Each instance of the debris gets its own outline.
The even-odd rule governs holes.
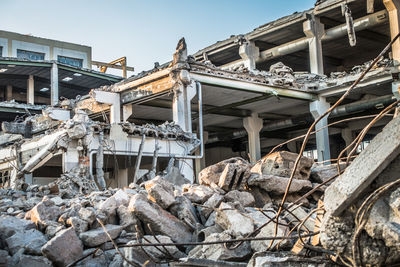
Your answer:
[[[130,201],[129,206],[129,210],[133,212],[145,225],[148,223],[152,226],[152,230],[157,234],[165,235],[170,237],[174,242],[189,242],[192,238],[192,234],[190,228],[185,224],[177,218],[168,212],[162,209],[158,204],[149,202],[147,198],[142,194],[135,194]]]
[[[72,227],[60,231],[42,247],[42,253],[49,259],[57,266],[61,266],[65,267],[77,260],[82,256],[83,252],[83,245],[81,241],[76,234]]]
[[[157,176],[144,184],[148,194],[149,199],[154,202],[160,205],[162,208],[167,209],[172,205],[175,203],[174,190],[174,188],[172,184],[165,180],[160,176]]]
[[[278,152],[275,152],[264,157],[252,167],[251,171],[254,173],[258,173],[261,175],[267,175],[285,177],[290,177],[290,175],[294,166],[294,163],[298,155],[287,151],[282,151]],[[294,178],[300,180],[308,180],[310,175],[311,169],[313,165],[314,161],[312,159],[302,156],[298,166],[295,173]]]
[[[86,232],[82,232],[79,236],[85,246],[90,247],[95,247],[104,243],[108,241],[108,237],[105,232],[102,228],[98,228],[96,229],[90,230]],[[107,224],[106,226],[105,224],[106,231],[110,234],[113,239],[117,238],[123,229],[124,228],[118,225],[113,225]]]
[[[239,212],[235,207],[229,204],[225,203],[221,203],[218,209],[216,216],[216,223],[222,227],[223,229],[231,231],[236,237],[240,236],[244,236],[250,233],[254,230],[254,223],[252,219],[243,213]]]
[[[287,184],[288,184],[289,178],[271,175],[263,175],[253,174],[249,179],[248,183],[252,186],[257,186],[266,191],[267,192],[272,193],[277,195],[281,195],[285,193]],[[312,188],[312,185],[310,181],[306,180],[293,179],[292,184],[288,192],[291,193],[304,192]]]

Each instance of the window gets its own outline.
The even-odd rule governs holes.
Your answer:
[[[58,62],[69,65],[77,67],[82,68],[83,64],[83,59],[74,58],[62,56],[58,56],[57,61],[58,59]]]
[[[2,57],[2,52],[3,48],[4,47],[0,46],[0,57]]]
[[[29,51],[25,50],[17,49],[17,58],[32,60],[44,60],[45,55],[44,53]]]

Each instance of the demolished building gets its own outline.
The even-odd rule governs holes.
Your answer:
[[[185,39],[179,41],[172,61],[129,78],[94,87],[84,95],[56,101],[49,106],[31,106],[42,113],[17,121],[3,121],[0,139],[0,169],[2,186],[16,191],[6,191],[1,212],[9,216],[0,217],[0,224],[7,232],[1,237],[2,248],[7,247],[10,261],[16,264],[38,260],[45,266],[63,266],[93,264],[113,266],[143,265],[148,260],[156,266],[167,262],[179,266],[275,266],[279,265],[310,266],[341,264],[356,266],[385,266],[399,261],[398,200],[396,177],[398,119],[392,111],[399,100],[399,81],[400,43],[398,39],[398,1],[351,1],[327,0],[317,2],[314,8],[276,20],[243,35],[235,36],[188,55]],[[11,225],[19,223],[25,232],[36,228],[33,239],[40,239],[40,248],[19,242],[18,233]],[[305,133],[316,119],[316,132],[307,145],[300,148],[301,139],[285,142]],[[66,239],[73,240],[73,252],[56,257]],[[15,209],[13,203],[19,195],[32,201]],[[4,107],[25,109],[24,104],[3,102]],[[390,47],[392,53],[384,53],[374,61],[369,61]],[[7,58],[0,63],[12,65],[17,61]],[[342,150],[353,145],[355,135],[357,142],[353,151]],[[342,175],[340,170],[354,159]],[[329,117],[319,118],[329,110]],[[349,91],[345,101],[340,97]],[[339,166],[326,165],[337,161]],[[54,217],[45,217],[54,210]],[[40,62],[54,66],[55,62]],[[369,194],[378,196],[371,201]],[[347,164],[339,162],[342,156]]]

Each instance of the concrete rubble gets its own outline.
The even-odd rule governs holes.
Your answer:
[[[279,222],[277,236],[291,235],[293,239],[275,240],[271,246],[267,240],[246,241],[231,249],[230,244],[196,245],[179,245],[179,243],[208,242],[245,238],[251,233],[256,239],[274,235],[276,222],[272,222],[254,234],[255,230],[277,214],[278,208],[277,202],[282,196],[295,155],[288,152],[283,152],[276,155],[268,155],[254,165],[240,158],[232,158],[213,165],[203,170],[200,176],[200,184],[173,185],[162,174],[138,185],[133,183],[126,188],[100,190],[88,187],[70,186],[61,187],[70,179],[63,176],[57,182],[39,190],[37,186],[31,185],[22,190],[8,189],[0,189],[0,252],[4,254],[4,266],[20,266],[26,262],[48,266],[130,266],[113,247],[110,237],[120,246],[120,251],[127,259],[139,264],[149,261],[151,266],[159,266],[165,263],[191,262],[195,267],[197,262],[208,261],[216,266],[224,266],[231,263],[240,265],[249,262],[267,261],[264,255],[257,259],[253,258],[259,253],[291,250],[296,240],[297,231],[289,232],[290,226],[294,226],[301,220],[305,218],[310,210],[318,204],[311,196],[307,199],[309,207],[298,207],[281,214]],[[310,181],[311,165],[309,159],[303,158],[301,162],[302,171],[294,180],[300,184],[292,187],[290,193],[303,193],[317,185],[316,181]],[[178,246],[156,247],[136,246],[142,243],[173,243],[178,243]],[[306,221],[305,226],[311,230],[314,226],[314,216]],[[260,190],[269,197],[259,198]],[[271,158],[277,163],[271,170]],[[272,263],[278,256],[269,256]]]

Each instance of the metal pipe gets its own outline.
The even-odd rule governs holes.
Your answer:
[[[272,48],[261,52],[259,57],[255,62],[260,63],[278,57],[296,52],[307,49],[308,44],[311,39],[310,37],[304,37]],[[368,15],[355,20],[353,23],[355,31],[359,31],[384,23],[388,21],[388,15],[386,10],[382,10],[373,14]],[[335,27],[326,30],[322,38],[322,41],[328,41],[336,39],[347,35],[347,24],[342,24]]]

